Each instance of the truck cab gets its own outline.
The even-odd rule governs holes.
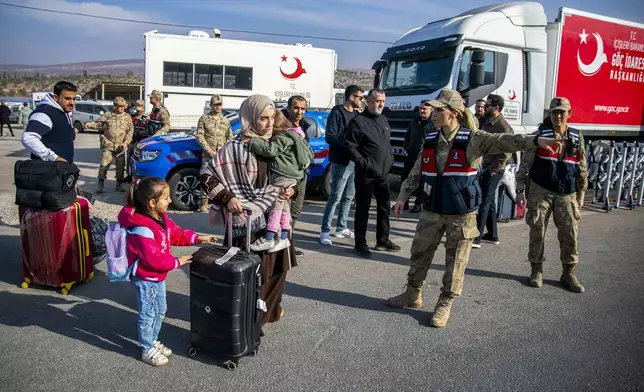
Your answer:
[[[505,98],[504,116],[516,133],[529,133],[534,131],[543,118],[545,94],[543,84],[546,78],[547,37],[546,33],[547,19],[544,9],[538,2],[522,2],[479,7],[451,18],[433,22],[407,32],[390,47],[372,67],[376,72],[374,84],[386,91],[387,100],[383,113],[388,119],[392,128],[391,147],[395,159],[393,171],[401,171],[406,155],[403,148],[404,136],[410,122],[417,116],[420,100],[436,98],[441,90],[447,88],[459,91],[466,101],[466,105],[472,110],[476,101],[494,93]],[[532,88],[540,82],[542,88]]]

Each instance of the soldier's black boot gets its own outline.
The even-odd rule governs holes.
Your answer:
[[[104,179],[98,179],[97,192],[99,194],[103,193],[104,191]]]
[[[577,278],[576,275],[577,264],[563,264],[563,273],[560,280],[563,285],[568,289],[573,292],[578,293],[583,293],[585,290]]]

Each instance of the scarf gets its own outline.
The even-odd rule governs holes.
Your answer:
[[[257,95],[252,95],[242,102],[240,109],[240,116],[242,127],[242,134],[247,137],[255,138],[256,137],[266,141],[270,140],[272,136],[272,131],[268,132],[263,132],[260,127],[259,121],[262,113],[267,109],[275,109],[275,104],[271,99],[264,95],[256,94]]]
[[[235,195],[241,202],[245,208],[250,208],[252,212],[250,221],[252,233],[262,230],[266,227],[266,212],[273,204],[279,194],[280,189],[272,186],[267,181],[258,188],[255,187],[258,169],[256,157],[248,151],[247,144],[241,141],[242,135],[238,136],[222,147],[213,159],[201,170],[201,174],[213,176],[217,179],[218,183],[208,196],[209,200],[225,189]],[[209,212],[209,225],[214,226],[226,223],[228,212],[227,206],[214,204]],[[233,214],[232,226],[233,230],[233,238],[244,237],[246,232],[245,228],[246,220],[243,214]]]

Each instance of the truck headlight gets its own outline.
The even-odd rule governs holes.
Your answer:
[[[159,157],[160,151],[158,150],[141,150],[139,154],[139,161],[142,162],[146,162],[153,161]]]

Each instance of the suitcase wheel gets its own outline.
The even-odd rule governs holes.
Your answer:
[[[196,356],[197,352],[197,348],[196,347],[191,345],[192,346],[188,346],[186,350],[186,354],[190,357],[192,357]]]
[[[238,362],[237,362],[230,360],[225,362],[224,363],[224,367],[225,365],[228,370],[235,370],[238,366]]]
[[[67,295],[70,291],[74,283],[70,283],[64,284],[64,283],[60,286],[62,286],[61,294],[63,295]]]
[[[94,273],[95,272],[91,272],[88,277],[84,280],[84,283],[88,283],[93,279]]]
[[[249,353],[250,358],[251,357],[255,357],[258,353],[258,351],[256,348],[253,352]]]
[[[63,295],[67,295],[69,293],[69,289],[65,288],[64,287],[61,291],[62,296]]]
[[[20,287],[24,289],[25,289],[29,288],[31,281],[29,278],[25,278],[23,282],[22,282]]]

